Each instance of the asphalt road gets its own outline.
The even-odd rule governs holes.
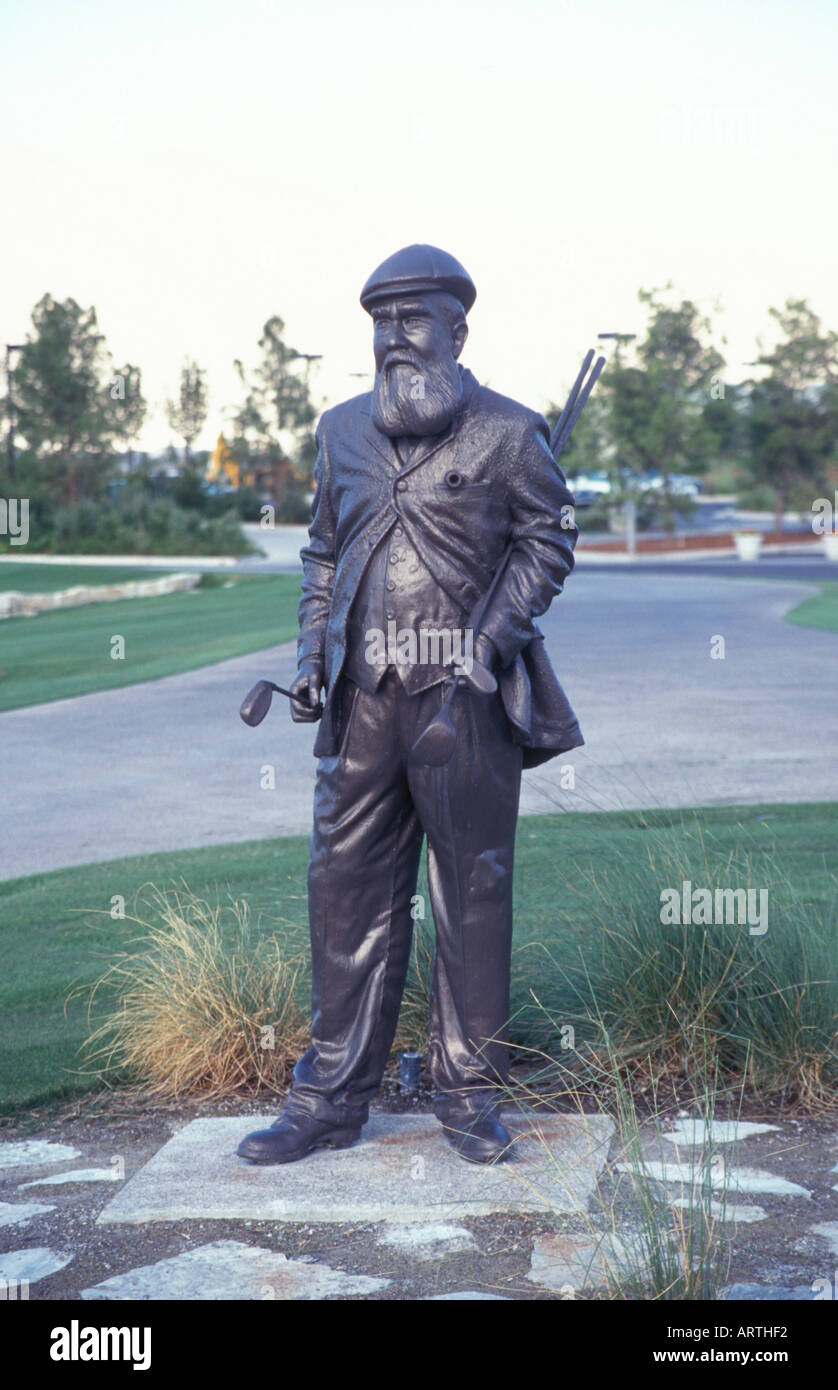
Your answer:
[[[552,658],[580,720],[587,746],[526,775],[522,812],[838,799],[835,750],[838,727],[838,636],[783,623],[782,612],[811,592],[812,585],[698,576],[679,567],[661,573],[580,566],[542,624]],[[0,714],[3,780],[0,878],[126,855],[309,831],[315,765],[312,727],[294,725],[279,701],[259,729],[245,727],[236,711],[252,682],[266,675],[286,685],[294,673],[294,644],[289,644],[160,681]],[[725,659],[711,658],[712,638],[724,637]]]

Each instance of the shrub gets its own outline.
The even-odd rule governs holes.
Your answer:
[[[151,889],[152,920],[133,919],[143,932],[133,951],[123,953],[91,989],[90,1008],[108,998],[113,1006],[88,1038],[87,1051],[98,1072],[116,1072],[140,1083],[149,1094],[169,1097],[251,1095],[266,1090],[276,1094],[286,1089],[294,1063],[308,1042],[307,1018],[296,999],[298,964],[287,957],[277,936],[251,923],[245,903],[212,907],[186,890],[166,893]]]
[[[835,1106],[838,1085],[838,881],[829,879],[824,899],[803,901],[775,861],[762,861],[758,873],[747,851],[714,862],[697,835],[693,851],[662,831],[652,831],[645,860],[622,860],[615,875],[578,871],[561,886],[563,894],[583,895],[597,947],[583,968],[569,971],[583,1030],[601,1020],[614,1051],[628,1070],[656,1085],[666,1076],[677,1083],[690,1082],[690,1056],[710,1055],[727,1078],[744,1077],[754,1094],[773,1095],[813,1110]],[[661,890],[684,884],[769,892],[769,923],[765,935],[751,935],[746,925],[664,925],[660,918]]]

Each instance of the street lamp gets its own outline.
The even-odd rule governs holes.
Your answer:
[[[615,367],[620,368],[620,348],[621,344],[627,343],[636,339],[637,335],[633,333],[602,332],[598,334],[598,339],[614,339],[616,344],[615,351]]]
[[[24,345],[7,343],[5,349],[5,366],[7,401],[8,424],[7,447],[10,478],[14,476],[15,469],[14,440],[14,410],[12,393],[13,371],[11,360],[11,353],[22,351]]]
[[[322,354],[314,354],[298,352],[295,351],[292,356],[293,359],[303,360],[306,362],[305,379],[306,388],[308,391],[309,385],[311,363],[318,360],[322,360]]]
[[[637,502],[633,496],[627,496],[624,503],[624,518],[625,522],[627,554],[633,557],[636,553]],[[615,343],[614,365],[619,370],[621,365],[620,358],[620,351],[621,345],[634,341],[637,337],[635,333],[601,332],[597,335],[599,339],[613,339]]]

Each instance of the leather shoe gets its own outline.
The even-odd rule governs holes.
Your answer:
[[[443,1123],[443,1131],[447,1140],[462,1159],[473,1163],[489,1164],[509,1160],[512,1138],[498,1118],[492,1114],[475,1118],[466,1116],[459,1120],[453,1118]]]
[[[359,1139],[361,1131],[360,1123],[339,1126],[304,1115],[283,1115],[268,1129],[253,1132],[245,1136],[236,1151],[238,1156],[263,1164],[278,1164],[294,1162],[320,1147],[343,1148],[348,1147]]]

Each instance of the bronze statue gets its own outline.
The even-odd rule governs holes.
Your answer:
[[[507,1080],[513,855],[521,771],[583,743],[576,718],[551,667],[535,618],[545,612],[573,567],[576,538],[572,497],[556,457],[587,396],[579,391],[590,353],[552,442],[541,415],[483,386],[459,363],[476,290],[466,270],[450,255],[429,245],[412,245],[385,260],[364,284],[360,302],[372,317],[376,375],[373,389],[325,412],[317,428],[316,486],[299,613],[298,673],[291,692],[294,721],[321,720],[313,747],[318,762],[308,883],[313,986],[311,1044],[296,1066],[282,1116],[271,1128],[245,1136],[238,1155],[264,1164],[295,1161],[319,1146],[345,1147],[358,1139],[392,1047],[410,954],[417,876],[423,839],[427,837],[429,885],[436,933],[428,1056],[435,1112],[451,1145],[469,1162],[504,1159],[512,1139],[499,1119],[499,1087]],[[270,682],[262,682],[244,704],[242,717],[258,723],[271,699]]]

